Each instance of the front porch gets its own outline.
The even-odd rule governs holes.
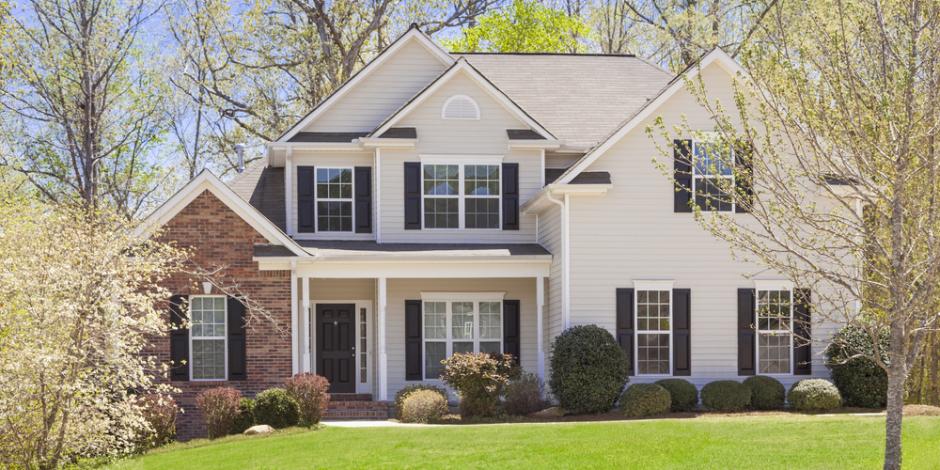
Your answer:
[[[456,250],[449,245],[446,250],[424,248],[417,252],[396,250],[394,254],[340,250],[318,250],[319,256],[303,262],[291,257],[255,257],[262,269],[283,269],[285,261],[291,272],[292,373],[310,372],[325,376],[331,383],[331,393],[371,395],[377,402],[388,402],[404,386],[419,383],[440,385],[440,360],[456,352],[508,352],[518,355],[522,369],[544,377],[546,333],[545,288],[552,256],[544,252],[512,255],[510,250],[494,249]],[[344,400],[345,406],[357,400]]]

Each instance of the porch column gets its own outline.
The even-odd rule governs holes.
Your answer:
[[[292,371],[292,375],[296,375],[299,371],[300,364],[299,357],[299,352],[301,347],[299,343],[300,333],[299,335],[298,314],[297,289],[297,277],[295,265],[292,263],[290,280],[291,312],[291,347],[292,353],[291,357]]]
[[[543,318],[544,304],[544,276],[536,276],[536,291],[537,323],[536,327],[537,331],[537,373],[538,377],[544,380],[545,370],[545,358],[543,345],[544,339],[544,322]]]
[[[388,363],[387,350],[386,329],[387,285],[387,279],[383,277],[377,279],[377,320],[378,332],[377,337],[378,351],[378,401],[388,401],[388,396],[387,363]]]
[[[302,341],[303,347],[302,351],[303,363],[302,372],[311,372],[311,348],[310,325],[310,277],[303,277],[302,280],[302,337],[305,339]]]

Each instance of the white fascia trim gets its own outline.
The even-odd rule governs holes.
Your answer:
[[[787,280],[755,280],[754,283],[755,289],[759,291],[772,290],[793,290],[794,286],[794,282]]]
[[[525,150],[529,149],[554,150],[561,147],[561,141],[556,139],[520,139],[518,140],[510,140],[508,144],[508,149],[520,149]]]
[[[482,279],[505,278],[534,278],[540,276],[548,277],[550,273],[551,263],[550,259],[537,261],[525,260],[510,262],[506,260],[411,260],[407,262],[399,260],[360,262],[351,262],[347,260],[336,260],[339,262],[322,262],[298,264],[298,276],[318,278],[361,278],[365,277],[421,279],[466,278]],[[266,263],[259,263],[259,269],[266,269]],[[276,266],[275,262],[269,266]]]
[[[432,154],[420,154],[419,159],[422,164],[458,164],[481,165],[500,165],[503,161],[504,155],[474,155],[470,154],[464,155]]]
[[[336,151],[359,151],[364,147],[357,141],[346,143],[339,143],[335,142],[331,143],[325,142],[321,143],[313,142],[276,142],[268,144],[269,149],[317,150]]]
[[[549,207],[551,196],[575,195],[580,196],[601,196],[607,193],[614,186],[611,184],[566,184],[552,183],[544,188],[533,197],[524,203],[520,208],[521,213],[525,214],[534,213],[539,213],[546,208]]]
[[[445,65],[449,66],[454,63],[454,58],[435,43],[417,28],[412,28],[400,38],[381,53],[361,70],[355,74],[353,78],[342,84],[338,90],[321,103],[309,114],[293,126],[276,141],[285,142],[307,127],[315,120],[322,115],[359,83],[375,70],[398,50],[411,41],[416,40],[429,51]]]
[[[417,144],[417,139],[377,138],[379,137],[365,137],[357,139],[357,142],[364,148],[415,148]]]
[[[642,290],[647,291],[672,290],[674,286],[674,280],[634,280],[634,289],[638,291]]]
[[[724,51],[716,48],[705,56],[697,65],[691,67],[678,77],[662,92],[602,143],[585,155],[558,179],[558,183],[569,183],[572,179],[585,170],[604,153],[648,118],[674,95],[679,91],[685,88],[685,79],[695,78],[703,69],[716,62],[730,75],[746,77],[746,73],[740,65]]]
[[[270,242],[283,245],[296,255],[306,257],[307,253],[275,225],[247,202],[237,195],[226,185],[208,170],[204,170],[157,209],[149,216],[135,230],[135,235],[142,238],[149,236],[173,218],[206,189]]]
[[[547,139],[556,140],[555,136],[530,117],[491,83],[483,77],[462,57],[453,67],[422,92],[406,106],[398,111],[384,124],[371,134],[376,135],[381,135],[398,122],[459,73],[464,72],[472,79],[485,91],[506,109],[521,121],[525,123]]]
[[[422,301],[502,301],[505,297],[506,292],[422,292],[420,293]]]

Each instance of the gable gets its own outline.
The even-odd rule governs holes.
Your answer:
[[[507,129],[527,128],[527,125],[511,113],[500,103],[468,76],[461,74],[454,77],[432,93],[413,109],[401,116],[396,126],[417,128],[419,153],[445,153],[500,154],[505,153],[508,144]],[[453,97],[467,97],[479,108],[479,119],[443,119],[442,114],[445,104],[454,105]]]

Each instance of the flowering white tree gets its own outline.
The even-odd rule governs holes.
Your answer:
[[[119,455],[131,451],[149,430],[136,397],[139,393],[170,392],[169,388],[154,381],[164,370],[154,359],[140,354],[152,337],[168,330],[165,300],[170,294],[154,282],[183,266],[185,252],[157,242],[136,239],[124,218],[113,214],[49,206],[8,196],[0,202],[0,394],[0,468],[53,468],[85,456]]]

